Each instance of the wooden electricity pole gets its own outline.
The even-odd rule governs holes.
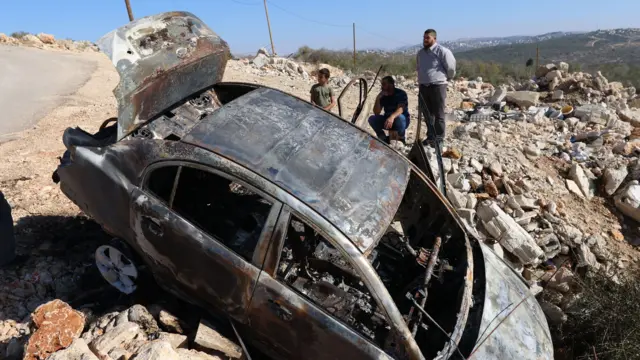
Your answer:
[[[539,45],[537,45],[536,48],[536,68],[535,66],[536,72],[539,66]]]
[[[356,36],[355,23],[353,23],[353,60],[354,70],[356,66]]]
[[[272,55],[276,56],[276,51],[274,45],[272,36],[272,32],[271,30],[269,17],[267,5],[267,0],[264,0],[264,5],[267,22],[269,33],[270,40],[272,51]]]
[[[125,0],[125,2],[129,18],[130,21],[133,21],[134,19],[133,13],[131,7],[130,2],[129,0]]]

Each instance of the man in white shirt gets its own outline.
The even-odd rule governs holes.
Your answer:
[[[434,118],[435,135],[429,132],[426,139],[425,144],[432,144],[435,139],[443,140],[445,135],[445,112],[447,83],[456,75],[456,61],[451,51],[436,42],[437,36],[436,30],[429,29],[425,31],[423,38],[423,48],[418,51],[417,56],[417,72],[419,87],[419,106],[425,116],[425,121],[429,120],[422,106],[426,106],[426,109]]]

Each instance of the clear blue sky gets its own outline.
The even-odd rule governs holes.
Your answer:
[[[605,2],[592,0],[496,0],[485,2],[474,0],[441,1],[423,0],[328,0],[321,1],[299,0],[267,0],[276,50],[280,54],[292,53],[301,45],[339,49],[352,47],[352,23],[356,22],[357,48],[392,48],[420,43],[425,28],[436,28],[440,40],[452,40],[464,37],[531,35],[554,31],[583,31],[627,27],[640,27],[640,0],[609,0]],[[60,38],[95,41],[104,34],[128,22],[124,0],[4,0],[0,14],[0,32],[9,33],[14,31],[45,32]],[[253,53],[260,47],[269,45],[269,39],[262,0],[130,0],[136,18],[172,10],[190,11],[200,18],[229,43],[233,53]]]

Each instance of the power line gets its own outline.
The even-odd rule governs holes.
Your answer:
[[[326,23],[304,17],[288,10],[276,4],[269,0],[267,0],[268,3],[284,12],[299,18],[306,21],[315,23],[326,26],[335,27],[349,27],[349,28],[353,25],[342,25]]]

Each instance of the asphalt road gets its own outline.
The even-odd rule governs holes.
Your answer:
[[[96,63],[77,54],[58,52],[11,46],[0,46],[0,141],[9,134],[28,128],[65,100],[65,96],[72,94],[86,82],[96,67]]]

